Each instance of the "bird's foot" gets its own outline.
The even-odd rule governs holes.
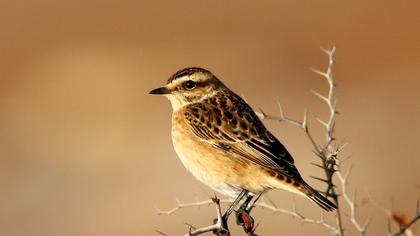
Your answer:
[[[244,209],[240,208],[236,213],[236,223],[241,226],[242,226],[243,230],[249,235],[255,235],[254,232],[254,219],[250,216],[250,212]]]

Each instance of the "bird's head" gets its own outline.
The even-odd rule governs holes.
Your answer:
[[[193,103],[201,101],[212,96],[217,93],[217,92],[226,88],[221,81],[214,76],[211,72],[205,69],[196,67],[191,67],[180,70],[173,75],[167,80],[167,84],[164,86],[150,91],[150,94],[163,95],[169,99],[171,103],[172,107],[174,111],[183,106]]]

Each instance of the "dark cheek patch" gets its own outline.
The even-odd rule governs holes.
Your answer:
[[[196,87],[204,88],[211,84],[211,81],[207,80],[205,81],[203,81],[197,82]]]

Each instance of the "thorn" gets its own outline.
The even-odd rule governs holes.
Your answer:
[[[266,114],[262,108],[258,107],[257,109],[258,109],[263,117],[266,117]]]
[[[313,72],[322,76],[326,78],[329,76],[325,73],[316,69],[312,68],[310,68]]]
[[[191,229],[196,230],[194,229],[198,229],[196,227],[186,222],[183,223],[188,226],[190,230],[190,234],[191,233]]]
[[[368,218],[364,224],[363,228],[366,229],[369,225],[372,219],[372,216]]]
[[[156,207],[155,206],[156,213],[159,215],[163,215],[163,211],[160,209]]]
[[[348,170],[344,176],[343,180],[344,178],[344,182],[347,182],[348,180],[348,178],[351,172],[353,165],[351,165]]]
[[[258,222],[252,231],[252,232],[255,236],[255,231],[256,231],[260,224],[260,222]]]
[[[342,151],[348,144],[347,142],[345,143],[344,143],[338,146],[336,150],[337,153]]]
[[[326,157],[322,154],[324,153],[320,153],[315,150],[313,150],[313,153],[321,159],[323,163],[324,162],[325,164],[326,161]]]
[[[320,47],[321,51],[322,51],[328,55],[329,55],[330,51],[329,53],[329,48],[328,50],[322,47]]]
[[[323,211],[321,211],[320,221],[323,222],[325,222],[325,216]]]
[[[277,208],[277,205],[268,197],[266,197],[270,203],[270,204],[276,208]]]
[[[311,162],[313,163],[309,163],[311,164],[318,167],[322,169],[325,169],[325,167],[319,164],[315,163]]]
[[[328,50],[328,55],[333,55],[334,54],[336,50],[336,46],[334,46]]]
[[[278,104],[278,105],[280,113],[280,116],[283,120],[284,116],[284,113],[281,105],[279,101]]]
[[[328,183],[328,180],[324,179],[314,176],[309,176],[312,178],[323,182]]]
[[[168,235],[158,230],[156,230],[154,231],[161,235],[166,236]]]
[[[328,124],[320,118],[318,116],[314,115],[314,116],[316,120],[327,128],[328,128]]]
[[[296,202],[294,197],[292,198],[293,206],[292,204],[293,210],[296,214],[297,213]]]
[[[322,194],[326,196],[329,194],[325,191],[317,189],[314,188],[315,192],[316,190],[317,192]]]
[[[307,110],[308,109],[304,108],[304,114],[302,124],[302,126],[306,132],[307,130]]]
[[[317,96],[321,99],[326,102],[328,102],[328,98],[326,97],[314,90],[311,90],[312,93]]]
[[[351,159],[353,154],[351,154],[349,155],[344,158],[340,160],[341,164],[342,164],[348,160]]]

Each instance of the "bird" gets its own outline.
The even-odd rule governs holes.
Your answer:
[[[172,138],[173,146],[180,160],[195,178],[222,194],[235,199],[237,205],[242,198],[246,197],[245,203],[249,203],[253,196],[259,195],[271,189],[280,189],[305,196],[327,211],[333,211],[337,206],[305,182],[295,165],[294,159],[282,143],[267,129],[251,107],[239,96],[231,90],[209,70],[198,67],[188,67],[178,71],[169,78],[165,86],[152,90],[149,94],[163,95],[170,101],[172,108]],[[232,211],[234,203],[223,216],[227,218]],[[240,209],[245,209],[243,204]]]

